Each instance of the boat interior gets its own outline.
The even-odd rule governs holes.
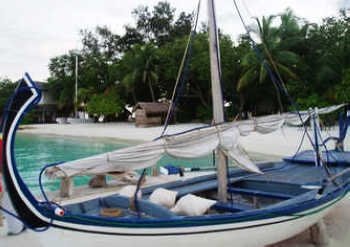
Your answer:
[[[322,152],[322,160],[326,161],[328,166],[334,166],[338,165],[345,166],[350,166],[350,152],[341,152],[334,150],[328,150]],[[314,151],[310,150],[306,150],[301,152],[300,152],[293,156],[284,158],[284,161],[295,163],[313,165],[315,164],[315,158]]]
[[[310,199],[315,198],[322,186],[325,176],[325,172],[323,168],[302,164],[298,164],[282,161],[283,162],[259,164],[259,166],[265,174],[253,174],[237,169],[230,169],[229,174],[228,197],[226,202],[219,202],[217,199],[217,178],[215,174],[196,177],[190,179],[177,181],[149,187],[142,188],[142,197],[137,200],[137,206],[135,206],[135,198],[131,198],[118,194],[94,199],[78,203],[67,205],[64,207],[67,214],[81,215],[114,219],[128,219],[132,218],[153,219],[171,219],[189,217],[188,215],[174,213],[171,209],[153,202],[149,198],[156,189],[160,187],[167,190],[176,192],[176,203],[182,198],[189,194],[214,201],[214,202],[202,216],[211,215],[235,214],[240,215],[249,212],[256,212],[266,209],[271,209],[295,204],[309,198]],[[345,166],[334,166],[329,169],[334,174],[344,170]],[[350,175],[344,175],[337,179],[337,183],[345,183],[350,177]],[[328,193],[336,189],[337,186],[330,184],[323,193]]]

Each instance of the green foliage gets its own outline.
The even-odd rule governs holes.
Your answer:
[[[132,48],[124,55],[121,65],[124,69],[124,75],[122,81],[125,86],[129,92],[133,95],[134,103],[137,103],[138,99],[142,98],[142,100],[151,101],[156,102],[155,93],[153,87],[159,80],[157,68],[158,59],[156,51],[157,51],[156,47],[150,43],[145,45],[136,45]],[[144,97],[146,96],[144,92],[146,86],[150,91],[149,97]]]
[[[220,32],[220,41],[222,72],[222,85],[225,100],[234,104],[229,110],[227,117],[233,119],[239,112],[243,115],[248,112],[258,115],[291,109],[290,103],[287,98],[272,82],[265,65],[272,69],[274,76],[283,80],[290,94],[304,109],[313,106],[324,106],[348,101],[350,96],[350,18],[346,11],[341,11],[339,16],[326,18],[321,25],[311,24],[296,16],[290,9],[286,9],[283,13],[256,19],[255,24],[250,26],[257,40],[262,59],[258,58],[248,38],[243,35],[235,44],[231,37]],[[82,49],[52,58],[49,65],[50,73],[49,83],[51,91],[59,103],[60,110],[68,116],[74,110],[75,56],[79,58],[79,80],[78,103],[87,103],[88,111],[93,114],[112,115],[119,112],[124,103],[132,105],[140,101],[156,101],[161,98],[171,99],[178,72],[191,28],[192,15],[184,12],[178,13],[168,2],[162,1],[152,7],[140,6],[132,12],[136,24],[125,26],[124,35],[116,34],[106,27],[98,27],[94,30],[81,30]],[[177,121],[191,121],[195,120],[210,121],[212,117],[211,102],[210,70],[207,27],[203,26],[196,34],[192,43],[190,57],[183,82],[182,90],[178,92]],[[5,89],[0,88],[0,92],[6,94]]]
[[[335,95],[337,102],[341,102],[348,103],[350,102],[350,68],[346,70],[345,69],[342,82],[335,87]]]
[[[304,98],[298,98],[298,102],[297,102],[302,109],[307,109],[317,107],[323,107],[327,106],[327,102],[318,95],[315,93],[312,94]]]
[[[30,113],[26,113],[22,121],[21,120],[21,125],[30,124],[36,123],[38,118],[37,113],[35,112],[28,112]]]
[[[2,117],[4,108],[6,105],[7,101],[9,98],[13,93],[16,86],[17,85],[10,80],[8,79],[1,79],[0,77],[0,114]]]
[[[113,89],[111,89],[104,92],[106,93],[93,95],[87,104],[87,110],[89,114],[100,116],[100,115],[109,116],[114,115],[114,116],[122,111],[123,107],[123,103],[121,99],[119,97],[117,90]]]
[[[285,103],[282,99],[281,93],[271,79],[271,74],[268,73],[266,67],[270,67],[274,77],[279,78],[287,84],[291,80],[298,80],[298,75],[294,72],[299,63],[300,59],[299,55],[292,49],[298,42],[298,40],[302,40],[305,33],[303,28],[299,26],[297,19],[294,15],[291,10],[287,9],[282,15],[276,16],[263,17],[262,20],[256,19],[256,27],[253,31],[260,37],[261,43],[257,46],[261,54],[257,55],[257,51],[251,50],[243,56],[241,64],[244,70],[238,82],[237,90],[242,93],[242,97],[246,98],[247,104],[245,108],[251,109],[256,103],[254,102],[257,97],[254,93],[260,94],[263,90],[265,96],[268,100],[264,99],[257,112],[257,106],[255,109],[256,114],[266,114],[281,110],[285,110]],[[277,17],[281,23],[279,27],[274,26],[273,23]],[[252,90],[251,87],[259,88],[259,90]],[[263,104],[267,108],[261,107]]]
[[[207,107],[205,107],[201,105],[199,105],[196,111],[197,115],[196,113],[196,118],[202,121],[210,121],[208,120],[212,119],[212,109]]]

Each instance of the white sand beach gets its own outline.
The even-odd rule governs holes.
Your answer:
[[[30,134],[39,134],[65,136],[84,137],[112,138],[117,139],[138,142],[150,141],[160,136],[164,127],[137,128],[133,123],[101,123],[99,124],[76,124],[72,125],[68,124],[56,124],[28,125],[22,126],[20,132]],[[267,155],[280,157],[288,155],[293,155],[296,151],[301,140],[304,132],[301,128],[284,127],[283,129],[264,135],[254,132],[245,137],[240,137],[240,142],[246,151],[256,153]],[[179,133],[188,130],[199,127],[206,126],[205,124],[197,123],[192,123],[190,124],[184,124],[170,125],[166,133],[169,134]],[[338,135],[338,129],[335,127],[330,130],[322,132],[324,137],[325,137]],[[302,149],[311,148],[311,145],[305,140]],[[350,140],[346,140],[345,146],[350,148]]]
[[[134,142],[140,142],[149,141],[161,135],[162,127],[141,128],[137,128],[131,123],[110,123],[108,124],[88,124],[66,125],[51,124],[39,125],[30,125],[22,126],[20,132],[28,134],[38,135],[42,134],[47,135],[85,137],[112,138]],[[303,135],[303,130],[296,128],[291,128],[287,127],[280,131],[265,135],[254,133],[246,137],[241,137],[240,142],[248,153],[254,153],[265,156],[270,159],[294,154]],[[327,216],[325,220],[327,231],[330,237],[329,247],[342,247],[349,246],[350,242],[350,214],[349,210],[350,204],[350,200],[348,199],[340,205]],[[37,241],[36,234],[28,230],[19,236],[0,236],[0,247],[18,246],[25,245],[29,247],[44,247]],[[290,247],[295,246],[304,247],[315,246],[310,239],[310,232],[307,231],[291,239],[274,245],[274,247]],[[197,127],[204,126],[204,124],[181,124],[169,126],[168,134],[176,133]],[[333,135],[337,136],[337,129],[335,128],[330,131],[322,133],[326,136]],[[310,146],[305,140],[305,144],[301,149],[310,148]],[[350,148],[349,141],[345,143],[346,149]],[[4,232],[4,228],[0,228],[0,234]],[[47,246],[51,246],[49,242]]]
[[[139,128],[133,123],[119,122],[121,123],[109,123],[87,124],[53,124],[33,125],[29,125],[21,126],[20,133],[39,134],[43,134],[65,136],[88,137],[113,138],[122,140],[142,142],[152,140],[160,136],[162,132],[163,128],[159,127]],[[170,125],[167,133],[170,134],[177,133],[198,127],[206,125],[203,124],[181,124],[177,125]]]

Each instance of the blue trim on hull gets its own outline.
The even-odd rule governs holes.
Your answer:
[[[240,223],[255,220],[264,220],[284,216],[293,216],[304,217],[300,213],[317,208],[338,198],[343,198],[346,194],[343,189],[341,189],[320,199],[312,199],[298,203],[295,205],[289,205],[282,207],[278,207],[254,210],[243,212],[239,212],[228,215],[212,215],[166,219],[109,219],[93,216],[86,215],[66,216],[63,218],[59,218],[52,215],[56,220],[79,224],[86,225],[90,225],[112,227],[145,228],[143,227],[152,228],[160,228],[183,227],[204,226],[220,224]]]
[[[40,210],[40,207],[37,201],[23,181],[17,169],[16,162],[14,156],[14,146],[16,131],[18,128],[19,123],[27,111],[37,104],[40,100],[41,94],[35,86],[29,75],[25,73],[25,78],[21,80],[14,94],[10,99],[4,111],[5,113],[2,124],[3,140],[3,168],[6,187],[9,193],[10,198],[20,218],[30,227],[37,228],[47,226],[47,223],[35,216],[31,210],[22,199],[15,183],[17,183],[20,188],[21,192],[30,203],[36,210]],[[9,142],[10,148],[10,158],[7,154],[7,146]],[[22,114],[18,116],[18,111],[20,111],[23,110]],[[13,167],[8,167],[10,162]],[[11,171],[14,175],[14,179],[11,175]],[[22,108],[27,104],[26,108]],[[14,132],[11,132],[12,128]]]

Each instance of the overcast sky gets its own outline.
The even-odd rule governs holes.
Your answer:
[[[144,1],[130,0],[72,0],[68,1],[56,0],[33,0],[29,1],[17,0],[5,0],[1,3],[0,12],[0,77],[7,77],[14,80],[20,78],[24,72],[29,72],[35,80],[46,80],[49,74],[48,69],[48,62],[51,57],[63,54],[72,49],[80,48],[79,29],[92,29],[98,25],[105,25],[117,33],[123,33],[123,25],[135,23],[130,12],[140,4],[152,6],[160,0],[148,0]],[[339,9],[345,7],[350,7],[350,0],[237,0],[242,12],[247,21],[251,22],[251,16],[259,16],[273,14],[278,14],[288,7],[292,8],[297,16],[302,17],[311,22],[320,23],[324,17],[336,15]],[[233,8],[232,0],[217,0],[216,5],[219,26],[226,32],[235,37],[244,31]],[[197,4],[197,0],[167,0],[179,11],[191,12]],[[202,0],[201,21],[205,21],[206,9],[206,1]]]

